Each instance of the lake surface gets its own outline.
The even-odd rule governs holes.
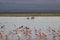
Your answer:
[[[25,28],[26,26],[29,27],[32,30],[32,35],[31,35],[32,36],[30,40],[45,40],[45,39],[39,39],[38,38],[36,39],[35,32],[34,31],[36,27],[36,29],[41,29],[41,31],[45,33],[48,35],[46,40],[54,40],[52,37],[54,36],[51,33],[48,33],[48,27],[50,26],[52,29],[56,30],[57,32],[58,30],[60,31],[59,29],[60,29],[59,27],[60,27],[60,17],[36,17],[34,19],[31,19],[31,17],[29,17],[29,19],[27,19],[27,17],[0,17],[0,25],[5,25],[5,27],[2,29],[0,28],[0,31],[3,31],[4,32],[4,40],[5,40],[6,37],[5,35],[8,34],[9,31],[12,31],[13,29],[16,29],[18,27],[22,26],[23,25]],[[21,40],[28,40],[28,38],[26,38],[26,36],[25,36],[21,33]],[[8,40],[17,40],[17,36],[15,35]],[[59,40],[59,37],[58,36],[55,38],[55,40]],[[16,26],[14,26],[14,23]],[[1,27],[1,26],[0,27]],[[1,40],[1,39],[0,40]]]

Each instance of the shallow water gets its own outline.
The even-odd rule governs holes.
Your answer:
[[[32,31],[32,35],[30,36],[32,36],[30,40],[41,40],[45,40],[44,38],[40,39],[42,38],[39,39],[39,38],[36,39],[35,32],[34,31],[35,27],[37,29],[43,29],[41,31],[47,34],[48,35],[46,40],[47,40],[53,40],[52,36],[53,37],[52,33],[48,33],[48,29],[49,25],[51,28],[56,30],[57,32],[59,30],[60,22],[60,17],[36,17],[33,19],[32,20],[30,16],[29,18],[31,19],[27,19],[27,17],[0,17],[0,25],[5,25],[5,27],[1,29],[0,27],[0,31],[3,31],[4,33],[4,39],[2,40],[6,40],[6,34],[8,34],[8,32],[13,30],[14,29],[15,29],[20,26],[23,25],[25,28],[26,26],[29,27]],[[25,35],[21,33],[21,40],[29,40],[29,39],[25,37],[27,36],[23,36]],[[17,40],[17,35],[15,35],[8,40]],[[57,40],[59,40],[59,37],[54,38]],[[14,26],[15,23],[16,26]],[[0,38],[0,40],[1,40],[1,39]]]

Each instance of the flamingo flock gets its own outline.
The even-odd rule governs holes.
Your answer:
[[[31,39],[33,35],[32,31],[33,31],[32,29],[26,26],[27,27],[21,26],[8,32],[5,36],[5,40],[9,40],[11,38],[15,35],[17,35],[17,37],[18,39],[16,40],[21,40],[21,32],[24,36],[25,37],[29,39],[27,40],[31,40]],[[39,29],[34,29],[35,34],[34,32],[34,36],[35,35],[34,37],[36,37],[37,40],[50,40],[48,38],[49,34],[52,34],[52,40],[57,40],[56,37],[58,37],[59,39],[60,40],[60,34],[60,30],[56,31],[57,30],[53,29],[49,26],[47,32],[48,30],[48,34],[46,34],[46,33],[41,31],[42,29],[37,30]],[[0,40],[4,40],[4,32],[2,31],[0,31]],[[0,27],[1,29],[5,26],[4,25]]]
[[[56,29],[52,28],[52,26],[49,26],[47,27],[47,32],[44,32],[42,31],[43,29],[40,28],[35,28],[35,27],[32,29],[32,28],[29,27],[27,26],[24,26],[23,25],[18,27],[14,24],[15,27],[17,27],[17,28],[14,29],[13,30],[11,30],[6,34],[3,31],[0,30],[0,40],[9,40],[14,37],[14,36],[17,35],[17,40],[21,40],[22,34],[24,37],[27,38],[28,40],[32,40],[33,36],[34,36],[34,40],[36,39],[36,40],[51,40],[49,38],[51,38],[52,40],[60,40],[60,26],[59,29],[56,30]],[[3,29],[5,27],[5,25],[0,25],[0,29]],[[31,18],[28,17],[27,19],[34,19],[34,17],[31,17]],[[57,37],[58,39],[56,39]],[[33,29],[35,29],[33,30]],[[33,33],[33,32],[35,32]],[[49,36],[51,36],[49,37]],[[5,37],[5,39],[4,38]],[[24,38],[23,38],[25,40]],[[5,34],[5,35],[4,34]]]

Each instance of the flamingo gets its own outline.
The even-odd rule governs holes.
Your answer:
[[[59,29],[57,35],[59,38],[59,40],[60,40],[60,33]]]
[[[19,28],[14,29],[16,30],[9,31],[9,35],[8,33],[7,38],[8,39],[14,35],[16,35],[17,33],[18,40],[20,40],[20,35]]]
[[[9,32],[6,36],[6,40],[10,40],[8,39],[13,36],[14,32],[15,31],[9,31]]]
[[[57,34],[56,36],[57,32],[56,31],[52,29],[53,39],[54,40],[56,40],[56,38]]]
[[[41,28],[39,33],[37,29],[35,29],[35,33],[37,33],[35,35],[40,39],[41,38],[45,38],[47,35],[45,33],[41,32]]]
[[[4,33],[2,32],[0,32],[0,36],[2,40],[3,38]]]
[[[29,37],[29,40],[31,38],[31,34],[32,34],[30,29],[26,27],[23,29],[25,36]]]
[[[46,38],[43,40],[48,39],[46,37],[47,35],[46,34],[42,32],[39,32],[35,34],[39,39],[42,38],[40,39]]]

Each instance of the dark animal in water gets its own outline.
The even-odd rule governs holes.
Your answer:
[[[1,28],[4,28],[4,25],[2,25]]]
[[[22,26],[20,27],[18,28],[20,29],[24,27]]]
[[[34,17],[31,17],[31,19],[34,19]]]
[[[26,18],[29,19],[29,18],[30,17]]]

